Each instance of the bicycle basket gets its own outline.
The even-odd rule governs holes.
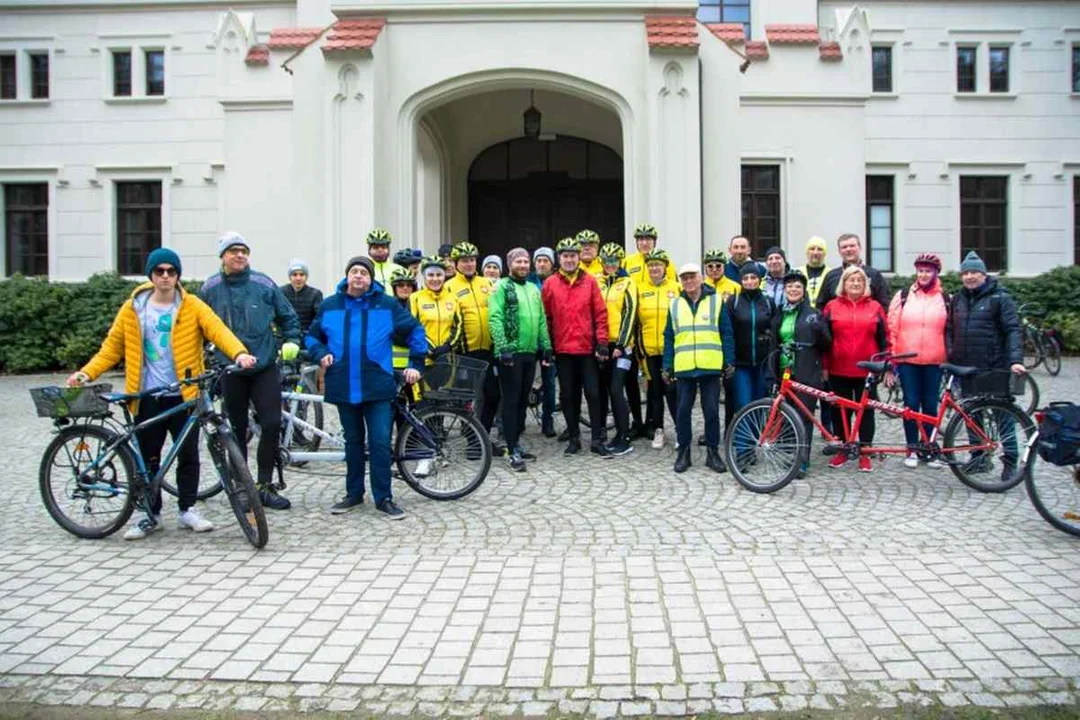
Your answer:
[[[434,364],[425,369],[421,382],[422,398],[435,401],[463,403],[479,401],[488,364],[481,360],[460,355],[443,355],[435,360]]]
[[[1025,377],[1008,370],[989,370],[972,376],[971,381],[972,389],[971,394],[975,395],[1009,397],[1008,396],[1022,396],[1025,391]]]
[[[99,383],[76,387],[49,386],[29,389],[39,417],[61,418],[98,417],[108,415],[109,404],[102,396],[112,391],[112,385],[107,383]]]

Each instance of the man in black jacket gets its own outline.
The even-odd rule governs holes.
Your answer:
[[[840,267],[832,269],[826,274],[816,301],[816,308],[822,310],[837,295],[836,290],[843,271],[849,265],[860,265],[865,271],[870,282],[871,295],[881,304],[883,310],[888,311],[891,299],[889,281],[877,270],[866,265],[863,260],[861,240],[858,235],[851,233],[846,233],[839,236],[837,243],[842,262]]]
[[[289,283],[280,287],[281,291],[292,306],[296,313],[300,322],[301,336],[305,335],[312,321],[317,314],[323,300],[321,291],[307,284],[309,275],[309,269],[306,263],[300,259],[293,259],[288,267]]]

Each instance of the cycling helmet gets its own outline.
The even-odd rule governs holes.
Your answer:
[[[443,259],[437,256],[427,256],[421,259],[421,266],[420,268],[421,272],[425,272],[428,268],[435,267],[445,271],[446,267]]]
[[[726,263],[728,259],[727,255],[722,249],[711,249],[706,251],[703,258],[703,262],[707,264],[710,263]]]
[[[369,232],[366,239],[368,245],[387,245],[391,244],[392,238],[391,234],[387,231],[381,228],[376,228]]]
[[[805,274],[801,270],[795,269],[789,269],[784,275],[781,282],[786,285],[789,281],[797,281],[801,283],[804,288],[808,285],[808,280]]]
[[[420,258],[414,254],[414,251],[410,248],[405,248],[394,253],[393,258],[393,262],[403,267],[416,263]]]
[[[577,233],[576,238],[579,244],[583,245],[588,244],[600,244],[600,236],[595,231],[584,229]]]
[[[462,241],[455,244],[451,250],[450,254],[450,258],[455,261],[459,259],[468,258],[475,258],[479,254],[478,249],[475,245],[468,241]]]
[[[634,230],[634,235],[635,239],[640,238],[651,238],[655,239],[658,238],[658,233],[656,227],[649,223],[639,223]]]
[[[393,271],[390,275],[389,280],[391,287],[393,287],[401,283],[409,283],[416,287],[417,285],[417,280],[410,272],[402,268]]]
[[[670,264],[670,258],[668,254],[665,250],[655,249],[645,255],[644,258],[646,265],[652,262],[662,262],[665,266]]]
[[[616,260],[620,261],[624,259],[626,255],[625,250],[621,244],[612,242],[610,242],[605,244],[600,248],[599,255],[602,260]]]
[[[922,253],[915,259],[914,264],[917,268],[920,265],[929,265],[935,268],[939,274],[942,270],[942,263],[941,259],[938,255],[931,253]]]
[[[557,254],[568,252],[580,253],[581,245],[579,241],[572,237],[567,237],[558,241],[555,249]]]

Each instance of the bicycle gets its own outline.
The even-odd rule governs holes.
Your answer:
[[[179,454],[179,449],[197,425],[202,428],[219,480],[212,495],[224,490],[247,541],[257,548],[263,548],[269,539],[265,514],[246,462],[225,416],[214,408],[210,390],[220,382],[221,376],[238,368],[233,365],[179,381],[169,386],[140,393],[112,393],[110,384],[97,384],[71,388],[49,387],[30,389],[39,416],[53,418],[56,436],[44,450],[39,471],[39,488],[49,515],[64,529],[80,538],[101,539],[115,532],[125,524],[136,509],[145,513],[150,523],[154,522],[150,504],[151,493],[156,486],[166,487],[162,481]],[[181,413],[190,413],[180,434],[152,476],[139,446],[137,433],[144,428]],[[129,402],[179,392],[182,387],[197,385],[198,396],[137,424],[129,409]],[[124,421],[115,420],[111,406],[121,407]]]
[[[1025,303],[1018,308],[1023,330],[1023,363],[1026,368],[1031,370],[1043,364],[1051,376],[1057,376],[1061,370],[1061,345],[1055,331],[1044,328],[1033,320],[1045,318],[1047,314],[1046,310],[1038,307],[1031,303]]]
[[[1048,448],[1053,448],[1052,452],[1041,456],[1046,462],[1037,479],[1033,469],[1036,459],[1041,454],[1034,449],[1039,448],[1045,414],[1054,410],[1059,404],[1051,403],[1049,407],[1035,413],[1036,421],[1039,425],[1025,449],[1025,460],[1028,464],[1025,479],[1025,488],[1034,507],[1047,522],[1057,529],[1075,536],[1080,536],[1080,465],[1071,463],[1076,457],[1075,446],[1060,437],[1048,439],[1049,446],[1042,448],[1042,452],[1047,452]],[[1057,455],[1064,451],[1065,456]]]
[[[922,460],[938,460],[946,464],[963,484],[982,492],[1004,492],[1023,481],[1026,466],[1018,466],[1021,451],[1034,431],[1034,422],[1014,404],[996,397],[982,396],[959,402],[952,393],[951,378],[979,375],[977,368],[943,364],[947,378],[936,417],[871,399],[870,394],[877,377],[888,370],[892,361],[914,357],[913,353],[897,355],[882,353],[874,360],[857,363],[867,374],[863,392],[858,402],[791,380],[790,368],[784,371],[777,396],[753,402],[735,413],[724,443],[727,463],[737,481],[749,491],[768,494],[781,489],[801,474],[809,459],[810,438],[806,434],[806,424],[817,429],[825,440],[824,454],[856,458],[862,455],[905,455],[913,450],[904,445],[895,447],[862,445],[858,442],[858,431],[866,409],[874,409],[893,417],[917,421],[921,441],[914,450]],[[799,398],[800,393],[857,413],[852,423],[844,413],[840,437],[827,430]],[[1003,471],[998,481],[979,479],[993,470],[995,454],[1001,451]],[[1023,440],[1015,436],[1017,427],[1027,432]],[[942,442],[938,443],[938,433],[945,424]],[[966,442],[959,437],[966,431],[968,437]]]
[[[1041,395],[1040,387],[1031,373],[1026,373],[1022,375],[1013,375],[1010,379],[1010,390],[1016,404],[1029,416],[1033,416],[1040,403]],[[890,405],[903,405],[903,393],[901,384],[898,379],[891,386],[887,386],[882,401]],[[953,382],[951,390],[955,399],[961,402],[964,398],[958,383]],[[943,374],[938,396],[944,393],[946,385],[946,379]]]

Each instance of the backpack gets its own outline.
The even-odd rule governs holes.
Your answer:
[[[1055,402],[1043,411],[1038,430],[1039,434],[1037,450],[1042,459],[1055,465],[1063,466],[1080,464],[1080,406],[1070,402]]]

